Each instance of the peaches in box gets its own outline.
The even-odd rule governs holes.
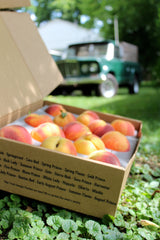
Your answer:
[[[53,122],[51,118],[47,115],[45,114],[46,115],[41,115],[34,113],[32,113],[28,115],[24,120],[27,124],[33,127],[36,127],[43,123],[48,122]]]
[[[93,152],[97,150],[101,150],[103,149],[104,151],[105,147],[105,146],[102,140],[97,136],[93,134],[86,134],[79,138],[74,142],[74,144],[78,153],[86,155],[88,155]]]
[[[114,154],[105,150],[98,150],[100,151],[96,151],[90,154],[89,157],[91,159],[96,160],[98,161],[107,163],[119,166],[121,166],[120,163],[120,162],[117,156]]]
[[[92,133],[91,132],[87,126],[77,121],[73,121],[75,122],[72,122],[64,126],[63,129],[66,139],[67,138],[73,141],[74,141],[80,137],[88,133]]]
[[[76,118],[72,113],[68,112],[62,112],[62,113],[56,116],[55,117],[53,121],[55,123],[61,127],[63,127],[67,124],[71,122],[76,121]]]
[[[35,128],[31,131],[31,136],[36,140],[40,142],[41,142],[48,137],[53,136],[58,136],[65,137],[63,130],[57,125],[54,123],[44,123]]]
[[[76,149],[72,141],[66,138],[65,138],[58,136],[52,136],[47,138],[42,142],[41,147],[43,147],[49,149],[54,150],[68,154],[75,155],[76,157],[77,153]]]
[[[130,122],[126,120],[125,120],[118,119],[114,120],[111,124],[116,131],[118,131],[127,136],[134,136],[135,134],[135,129],[134,125]]]
[[[60,104],[53,104],[48,107],[47,108],[45,111],[47,113],[55,117],[56,116],[60,114],[62,113],[60,112],[66,112],[65,108]]]
[[[0,129],[0,137],[8,138],[14,140],[19,141],[25,143],[32,144],[32,139],[30,134],[23,126],[15,125],[9,125],[11,126],[6,126]]]
[[[111,124],[105,122],[105,121],[101,119],[97,119],[93,121],[88,125],[88,126],[92,133],[100,137],[106,133],[106,132],[113,131],[114,129],[111,125]]]
[[[124,152],[128,152],[130,149],[130,144],[126,136],[121,133],[117,131],[109,131],[111,132],[106,133],[101,137],[103,138],[101,138],[104,143],[106,148],[117,151]]]
[[[95,112],[88,110],[87,110],[83,112],[77,117],[77,121],[81,122],[82,123],[87,126],[94,120],[99,119],[99,117]]]

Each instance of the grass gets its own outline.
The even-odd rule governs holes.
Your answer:
[[[143,123],[143,135],[141,143],[124,190],[120,199],[115,217],[105,215],[102,219],[98,219],[66,210],[47,204],[29,199],[23,198],[19,196],[5,192],[0,191],[0,239],[17,240],[49,240],[53,239],[68,240],[148,240],[156,240],[160,239],[160,189],[159,191],[160,175],[159,161],[160,155],[160,102],[159,100],[160,88],[150,82],[143,83],[139,95],[128,95],[127,89],[120,89],[117,95],[111,99],[106,99],[102,97],[84,97],[79,94],[72,96],[48,96],[47,99],[53,101],[79,107],[95,110],[106,113],[111,113],[141,120]]]

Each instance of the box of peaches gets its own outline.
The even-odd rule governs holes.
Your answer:
[[[1,84],[0,93],[0,190],[6,191],[55,205],[60,207],[96,217],[101,217],[106,214],[115,215],[118,203],[125,185],[140,142],[142,125],[141,121],[131,119],[116,115],[102,113],[91,110],[42,100],[63,80],[62,76],[40,37],[35,25],[32,22],[28,14],[5,10],[0,12],[0,30],[1,32],[0,47]],[[0,1],[0,8],[5,8],[4,3],[8,2],[7,9],[12,1]]]

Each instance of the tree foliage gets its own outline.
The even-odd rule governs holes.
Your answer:
[[[139,49],[139,59],[143,67],[147,70],[153,69],[160,70],[157,66],[159,57],[160,45],[160,33],[159,29],[160,21],[160,0],[140,0],[133,0],[129,1],[117,0],[72,0],[33,0],[35,6],[34,11],[37,17],[37,21],[38,25],[45,20],[49,20],[53,18],[58,16],[63,19],[81,24],[81,17],[85,15],[87,17],[85,22],[83,22],[83,26],[87,28],[98,28],[102,36],[106,39],[114,39],[114,20],[115,16],[117,17],[119,26],[119,37],[120,41],[126,41],[138,45]]]
[[[83,14],[90,16],[90,18],[85,24],[86,27],[95,27],[95,20],[100,20],[102,23],[102,27],[100,28],[100,32],[104,38],[114,39],[114,18],[117,17],[118,18],[119,32],[119,37],[120,41],[126,41],[138,45],[139,49],[139,59],[145,69],[149,69],[154,66],[155,66],[159,57],[158,55],[160,48],[160,34],[159,30],[160,20],[160,2],[157,0],[140,0],[142,1],[136,0],[127,1],[119,0],[110,0],[106,1],[104,0],[98,1],[93,1],[93,5],[91,0],[86,0],[85,2],[82,0],[79,6],[82,10]]]

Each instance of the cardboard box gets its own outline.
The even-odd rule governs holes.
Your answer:
[[[30,6],[30,0],[0,0],[0,9],[8,9],[17,8]]]
[[[41,148],[33,145],[25,144],[4,138],[0,138],[0,189],[65,208],[96,217],[101,217],[105,214],[109,214],[114,215],[116,211],[118,202],[124,187],[140,141],[142,125],[140,121],[129,119],[134,125],[137,132],[137,136],[130,140],[132,145],[132,150],[128,153],[119,153],[119,157],[124,165],[123,167],[119,167],[90,160],[85,157],[77,156],[73,156]],[[55,63],[46,48],[28,14],[24,13],[4,12],[0,12],[0,30],[1,34],[0,43],[0,61],[1,77],[0,100],[1,104],[0,115],[0,127],[20,121],[23,121],[24,116],[30,112],[43,111],[45,107],[53,103],[43,101],[44,96],[50,93],[63,79]],[[97,112],[100,117],[108,122],[118,118],[127,119],[119,116]],[[78,115],[85,109],[64,105],[67,110]]]

